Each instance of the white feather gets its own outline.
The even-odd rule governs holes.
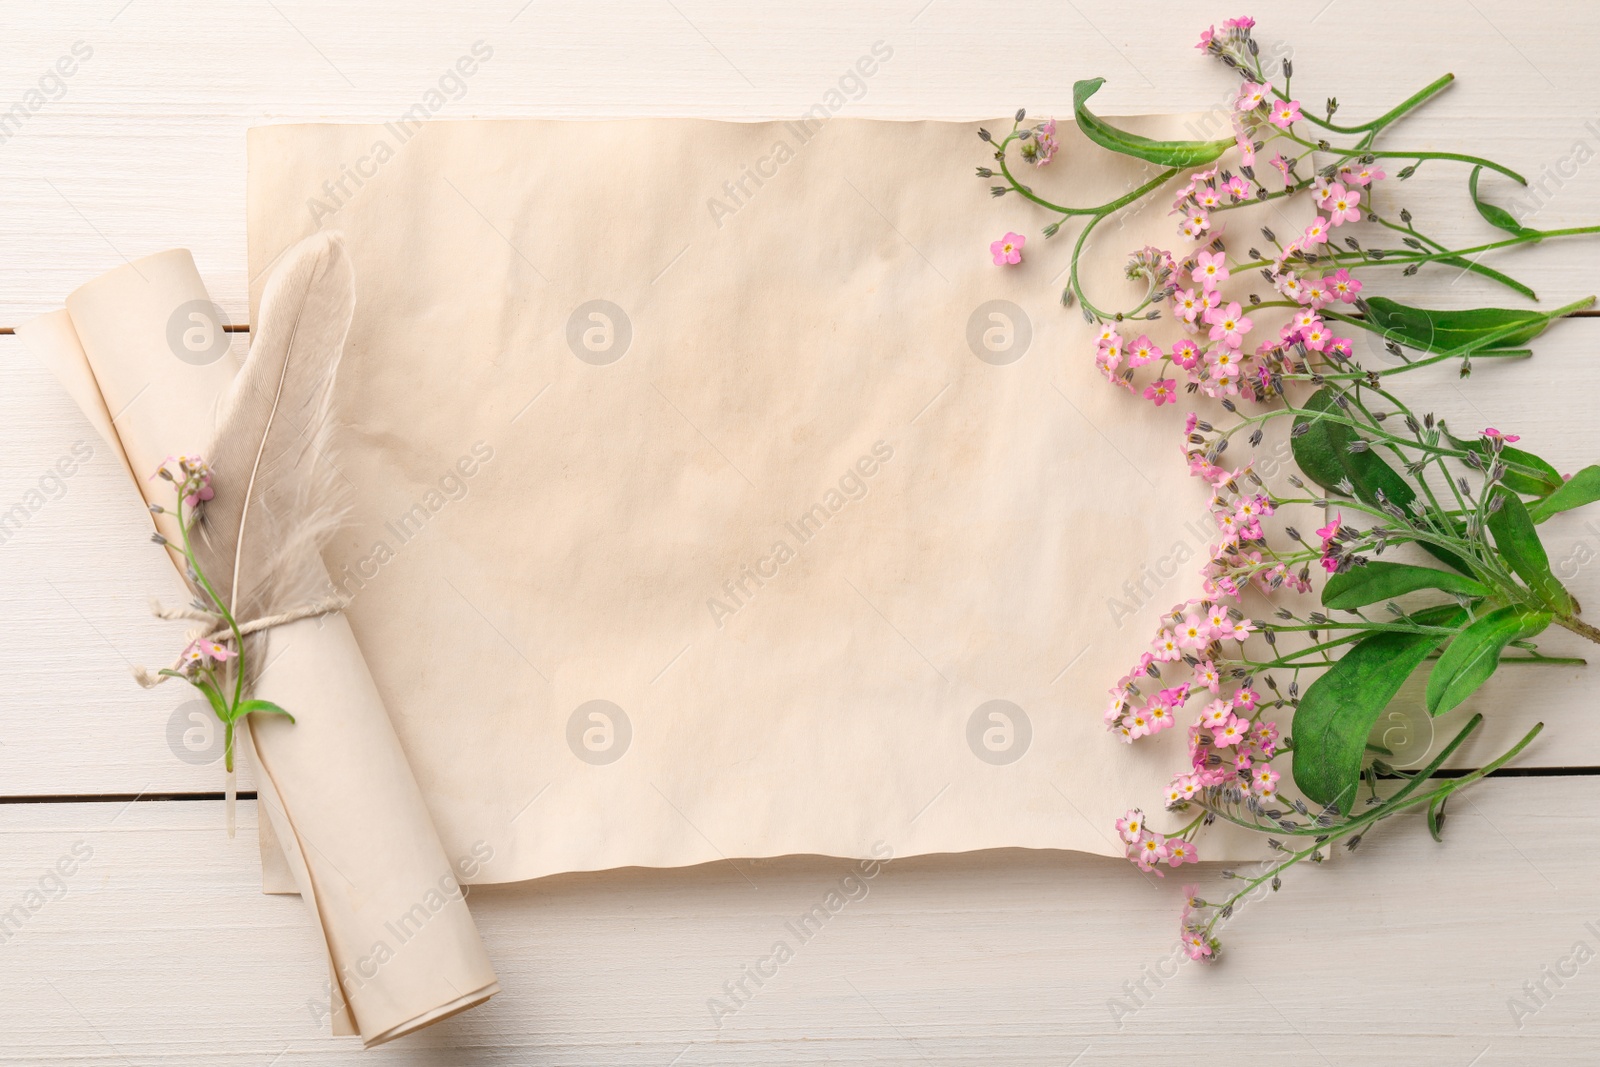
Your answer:
[[[329,584],[320,554],[346,513],[348,484],[334,462],[332,402],[337,369],[354,312],[354,274],[340,234],[318,232],[289,250],[264,287],[249,355],[220,404],[215,438],[203,455],[212,466],[215,497],[202,508],[195,554],[217,593],[240,623],[299,608],[328,594]]]

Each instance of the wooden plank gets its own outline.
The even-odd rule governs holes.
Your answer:
[[[1036,1064],[1219,1061],[1248,1050],[1267,1062],[1436,1065],[1592,1064],[1600,963],[1574,964],[1574,945],[1600,950],[1600,907],[1592,891],[1593,779],[1494,780],[1458,797],[1443,846],[1429,842],[1419,820],[1405,817],[1374,833],[1358,853],[1288,876],[1283,893],[1244,905],[1224,934],[1227,958],[1215,967],[1178,962],[1174,954],[1179,882],[1221,888],[1214,864],[1153,884],[1121,860],[1019,850],[890,862],[846,888],[851,897],[804,941],[791,925],[852,872],[847,861],[808,858],[565,876],[470,894],[505,990],[492,1004],[373,1053],[327,1035],[318,1014],[326,974],[299,901],[253,891],[254,805],[244,805],[241,836],[227,840],[218,803],[11,805],[0,810],[0,916],[35,890],[50,899],[3,936],[0,976],[0,1063],[317,1064],[394,1063],[667,1065],[818,1063]],[[781,942],[792,952],[759,987],[743,976]],[[1542,981],[1550,996],[1534,1005],[1522,983]],[[71,876],[48,876],[62,856],[78,861]],[[1511,997],[1537,1010],[1513,1018]],[[724,984],[745,982],[737,1006]],[[1557,988],[1545,968],[1569,972]],[[709,1000],[730,1009],[714,1022]]]
[[[222,786],[204,707],[175,682],[148,693],[133,685],[128,665],[164,663],[182,643],[183,625],[153,620],[146,605],[150,595],[170,596],[170,575],[113,460],[49,377],[23,356],[16,338],[0,338],[0,359],[10,372],[0,411],[0,513],[43,485],[47,499],[0,548],[0,579],[9,589],[8,639],[0,644],[0,667],[12,680],[0,729],[0,792],[9,795],[215,791]],[[1600,366],[1591,355],[1600,334],[1600,320],[1572,320],[1541,339],[1531,362],[1481,361],[1473,377],[1459,382],[1450,368],[1420,372],[1416,393],[1440,399],[1436,410],[1465,432],[1493,425],[1524,434],[1523,443],[1568,472],[1600,459],[1592,427],[1593,399],[1600,394]],[[1405,691],[1396,728],[1410,732],[1409,750],[1420,756],[1429,742],[1442,745],[1454,725],[1480,709],[1490,719],[1479,741],[1459,752],[1455,765],[1473,765],[1507,748],[1537,720],[1551,729],[1520,761],[1521,766],[1600,766],[1600,724],[1591,713],[1593,673],[1584,667],[1522,666],[1506,669],[1460,709],[1435,724],[1420,712],[1420,686]],[[1548,524],[1552,564],[1584,604],[1600,604],[1600,513],[1591,509],[1557,517]],[[1585,641],[1554,631],[1540,640],[1554,654],[1583,655]],[[69,478],[50,478],[84,443],[94,452]]]
[[[326,5],[307,0],[243,6],[183,0],[158,6],[133,2],[109,16],[94,8],[35,7],[10,19],[0,99],[19,98],[81,39],[94,54],[0,151],[9,209],[0,228],[0,326],[52,308],[72,286],[128,258],[176,245],[192,247],[221,307],[241,321],[245,311],[244,130],[254,123],[314,119],[385,122],[414,107],[476,40],[495,52],[435,117],[677,115],[788,118],[819,102],[875,40],[888,42],[895,55],[839,114],[886,117],[985,118],[1026,106],[1037,114],[1068,114],[1073,79],[1104,74],[1103,107],[1114,114],[1221,104],[1234,83],[1190,46],[1211,15],[1199,7],[1156,21],[1136,5],[1027,3],[1009,6],[1004,17],[975,2],[751,5],[729,0],[640,5],[618,0],[564,6],[507,1],[473,8],[397,4]],[[1590,75],[1589,43],[1600,33],[1600,8],[1554,1],[1450,0],[1408,5],[1342,0],[1337,9],[1280,7],[1262,19],[1258,34],[1269,55],[1283,45],[1297,61],[1296,92],[1311,102],[1335,93],[1346,116],[1371,117],[1449,68],[1463,75],[1394,146],[1489,152],[1534,180],[1532,224],[1549,227],[1589,221],[1600,195],[1600,169],[1586,163],[1600,148],[1600,86]],[[1383,194],[1392,205],[1409,205],[1421,225],[1475,238],[1495,232],[1464,214],[1464,168],[1431,163],[1416,179]],[[1581,293],[1600,270],[1600,241],[1514,253],[1505,262],[1553,301]],[[1449,286],[1462,301],[1480,294],[1476,281]],[[1510,183],[1485,181],[1485,194],[1509,197]],[[1043,225],[1018,205],[1019,231]],[[1383,27],[1352,40],[1338,26]]]

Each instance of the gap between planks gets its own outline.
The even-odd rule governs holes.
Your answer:
[[[122,793],[0,795],[0,805],[161,802],[213,802],[225,799],[224,792],[163,792],[134,794]],[[1600,766],[1573,766],[1569,767],[1508,767],[1491,772],[1486,778],[1569,778],[1600,777]],[[1455,779],[1477,772],[1472,768],[1449,768],[1436,771],[1432,777],[1439,779]],[[242,791],[236,794],[238,801],[257,800],[258,794],[254,791]]]
[[[1600,309],[1590,309],[1570,312],[1563,318],[1600,318]],[[222,329],[227,333],[251,333],[251,327],[247,324],[223,324]],[[7,326],[0,328],[0,335],[15,335],[15,327]]]

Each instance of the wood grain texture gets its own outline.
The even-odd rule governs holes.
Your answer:
[[[1221,886],[1214,864],[1154,884],[1120,860],[1016,850],[888,862],[804,941],[790,924],[840,886],[850,863],[811,857],[664,871],[624,870],[472,891],[471,901],[506,990],[487,1006],[374,1052],[326,1035],[317,1017],[325,976],[299,901],[253,892],[254,805],[244,805],[240,837],[224,837],[219,803],[31,805],[0,809],[0,919],[65,855],[90,853],[40,908],[0,940],[0,1063],[33,1066],[74,1063],[293,1065],[745,1065],[791,1063],[993,1065],[1219,1062],[1247,1051],[1257,1062],[1356,1065],[1589,1065],[1600,1000],[1600,962],[1570,959],[1577,941],[1600,950],[1600,912],[1589,851],[1557,844],[1593,840],[1597,824],[1588,780],[1494,780],[1457,798],[1444,844],[1436,846],[1410,817],[1374,832],[1359,851],[1290,875],[1281,893],[1243,904],[1225,935],[1227,958],[1214,967],[1174,961],[1179,881]],[[1569,972],[1537,1011],[1515,1019],[1508,1002],[1548,967]],[[793,951],[759,987],[743,976],[781,941]],[[742,981],[750,992],[737,1007],[724,984]],[[710,1000],[732,1009],[713,1022]]]
[[[706,1008],[824,895],[849,866],[817,858],[551,878],[472,894],[507,991],[488,1007],[365,1055],[324,1033],[320,956],[298,901],[258,895],[252,830],[230,842],[215,803],[0,805],[0,1064],[398,1064],[1184,1063],[1243,1056],[1268,1062],[1394,1065],[1588,1064],[1600,1015],[1600,964],[1588,963],[1557,987],[1543,970],[1565,966],[1576,941],[1600,950],[1600,908],[1593,890],[1596,778],[1495,780],[1464,796],[1441,847],[1414,820],[1393,823],[1358,854],[1290,879],[1284,896],[1245,908],[1220,968],[1184,967],[1157,987],[1144,970],[1171,960],[1178,877],[1151,886],[1124,863],[1055,853],[1003,852],[894,862],[718,1029]],[[1208,3],[598,0],[448,4],[99,0],[10,10],[0,64],[1,112],[82,41],[93,49],[62,93],[0,142],[0,327],[58,306],[77,284],[125,260],[172,246],[191,247],[214,296],[236,323],[245,321],[244,132],[251,124],[304,120],[388,121],[415,104],[477,39],[495,55],[438,116],[792,116],[811,106],[878,39],[894,57],[844,113],[879,118],[1067,113],[1074,78],[1109,78],[1098,99],[1107,114],[1222,103],[1232,82],[1189,47],[1201,25],[1238,13]],[[42,488],[49,500],[0,545],[0,796],[215,791],[178,695],[131,686],[126,663],[162,661],[182,631],[145,613],[148,594],[168,589],[165,567],[111,458],[14,337],[0,337],[0,513]],[[1293,43],[1296,94],[1313,101],[1337,93],[1344,115],[1370,117],[1448,68],[1461,76],[1395,143],[1419,149],[1477,149],[1521,170],[1535,185],[1530,223],[1569,226],[1600,215],[1600,85],[1591,75],[1600,8],[1560,0],[1345,0],[1255,11],[1268,46]],[[1526,365],[1483,366],[1465,383],[1436,378],[1437,407],[1473,426],[1508,426],[1566,470],[1594,459],[1600,321],[1562,323]],[[1591,681],[1582,669],[1507,671],[1468,706],[1491,714],[1485,742],[1465,763],[1543,718],[1551,725],[1523,766],[1600,765]],[[1490,231],[1463,213],[1464,169],[1433,165],[1382,193],[1427,229],[1475,240]],[[1549,304],[1593,291],[1600,241],[1545,245],[1493,261],[1534,285]],[[1571,515],[1551,555],[1586,603],[1600,604],[1600,521]],[[1422,302],[1515,304],[1476,279],[1423,272],[1409,290]],[[60,895],[11,930],[4,920],[32,890],[57,897],[46,872],[79,843],[93,852],[62,884]],[[1553,995],[1519,1029],[1507,1004],[1532,980]],[[1134,981],[1145,1004],[1119,1021],[1110,1004]],[[94,451],[70,475],[47,481],[85,440]],[[1019,207],[1017,230],[1034,234],[1042,222]]]

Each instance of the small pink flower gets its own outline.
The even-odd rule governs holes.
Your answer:
[[[1125,340],[1114,332],[1110,337],[1101,341],[1097,354],[1100,361],[1107,369],[1114,370],[1119,366],[1124,353]]]
[[[1202,712],[1199,721],[1199,725],[1209,728],[1215,728],[1226,722],[1232,715],[1233,707],[1231,701],[1224,699],[1218,699],[1210,702]]]
[[[1148,834],[1144,821],[1144,817],[1141,809],[1130,809],[1124,816],[1116,821],[1116,827],[1123,841],[1129,845],[1135,845],[1144,839]]]
[[[1204,648],[1210,641],[1209,627],[1199,616],[1191,614],[1185,617],[1176,629],[1176,634],[1181,645],[1186,648]]]
[[[1284,159],[1281,153],[1277,153],[1269,162],[1280,174],[1286,185],[1291,181],[1290,172],[1290,162]]]
[[[234,657],[236,653],[217,642],[198,638],[186,647],[180,657],[185,666],[201,665],[208,659],[215,662],[222,663]]]
[[[1328,233],[1329,227],[1327,219],[1318,215],[1306,229],[1301,240],[1303,246],[1309,246],[1326,243],[1328,239]]]
[[[1203,660],[1195,666],[1192,684],[1197,687],[1208,689],[1214,694],[1218,692],[1220,684],[1220,674],[1211,660]]]
[[[1241,155],[1241,165],[1247,167],[1254,167],[1256,163],[1255,145],[1248,133],[1236,121],[1235,127],[1236,145]]]
[[[1273,105],[1270,119],[1271,123],[1281,128],[1287,129],[1295,122],[1299,121],[1302,117],[1299,101],[1279,101]]]
[[[1489,427],[1482,431],[1482,436],[1487,439],[1494,440],[1498,440],[1508,444],[1516,442],[1520,440],[1520,435],[1506,434],[1492,427]]]
[[[1212,253],[1200,252],[1197,257],[1196,265],[1191,274],[1194,281],[1202,286],[1203,290],[1213,290],[1230,276],[1226,263],[1225,254],[1221,252]]]
[[[1203,210],[1193,210],[1188,216],[1180,227],[1180,234],[1192,240],[1199,240],[1210,228],[1210,218]]]
[[[1239,619],[1230,621],[1230,625],[1227,633],[1218,636],[1231,638],[1242,643],[1254,628],[1248,619]]]
[[[1316,534],[1321,540],[1321,564],[1328,573],[1333,573],[1337,571],[1339,565],[1337,556],[1333,549],[1338,534],[1342,524],[1342,514],[1336,514],[1325,526],[1317,530]]]
[[[1228,719],[1213,729],[1213,743],[1220,748],[1232,747],[1244,739],[1248,731],[1249,723],[1235,716],[1230,715]]]
[[[1012,265],[1019,264],[1022,259],[1022,249],[1027,238],[1012,232],[1008,232],[1005,236],[999,240],[992,242],[990,247],[994,265]]]
[[[1187,323],[1194,323],[1205,309],[1205,301],[1197,295],[1195,289],[1182,289],[1174,292],[1172,300],[1175,313]]]
[[[1051,162],[1059,147],[1057,132],[1056,120],[1052,118],[1036,127],[1033,141],[1036,147],[1033,161],[1036,167],[1041,167]]]
[[[1129,359],[1128,366],[1133,367],[1140,367],[1162,357],[1163,353],[1161,349],[1145,335],[1140,335],[1129,347]]]
[[[1319,309],[1326,305],[1331,299],[1330,284],[1327,279],[1307,279],[1300,287],[1299,299],[1304,304],[1314,309]]]
[[[1167,862],[1170,867],[1178,867],[1185,863],[1195,863],[1199,861],[1197,850],[1193,844],[1182,840],[1175,839],[1167,842]]]
[[[1360,193],[1347,189],[1342,185],[1335,184],[1328,191],[1326,207],[1330,213],[1329,220],[1332,225],[1337,226],[1344,222],[1355,222],[1360,220],[1361,214],[1359,207],[1361,199]]]
[[[1246,81],[1239,89],[1234,106],[1237,111],[1246,112],[1256,110],[1269,100],[1271,96],[1271,83],[1257,83]]]
[[[1177,382],[1173,379],[1159,379],[1146,387],[1143,393],[1144,398],[1153,402],[1156,407],[1176,402],[1175,387]]]
[[[1201,33],[1199,41],[1195,46],[1197,50],[1206,51],[1211,47],[1215,36],[1215,25],[1209,27]]]
[[[1211,339],[1220,341],[1231,348],[1238,348],[1242,343],[1243,337],[1253,326],[1252,320],[1244,315],[1240,303],[1232,302],[1224,308],[1216,308],[1207,313],[1205,320],[1211,324],[1210,335]]]
[[[1324,280],[1331,295],[1341,301],[1348,304],[1353,303],[1363,287],[1363,283],[1358,279],[1352,276],[1346,268],[1340,268],[1335,273]]]
[[[1376,181],[1386,178],[1385,172],[1378,168],[1369,166],[1355,171],[1346,170],[1341,173],[1346,182],[1365,187]]]
[[[1181,339],[1172,346],[1170,357],[1176,364],[1187,370],[1191,370],[1198,364],[1200,352],[1194,341],[1187,339]]]
[[[1130,858],[1144,871],[1150,871],[1169,856],[1169,845],[1166,839],[1160,835],[1151,834],[1130,848]]]

